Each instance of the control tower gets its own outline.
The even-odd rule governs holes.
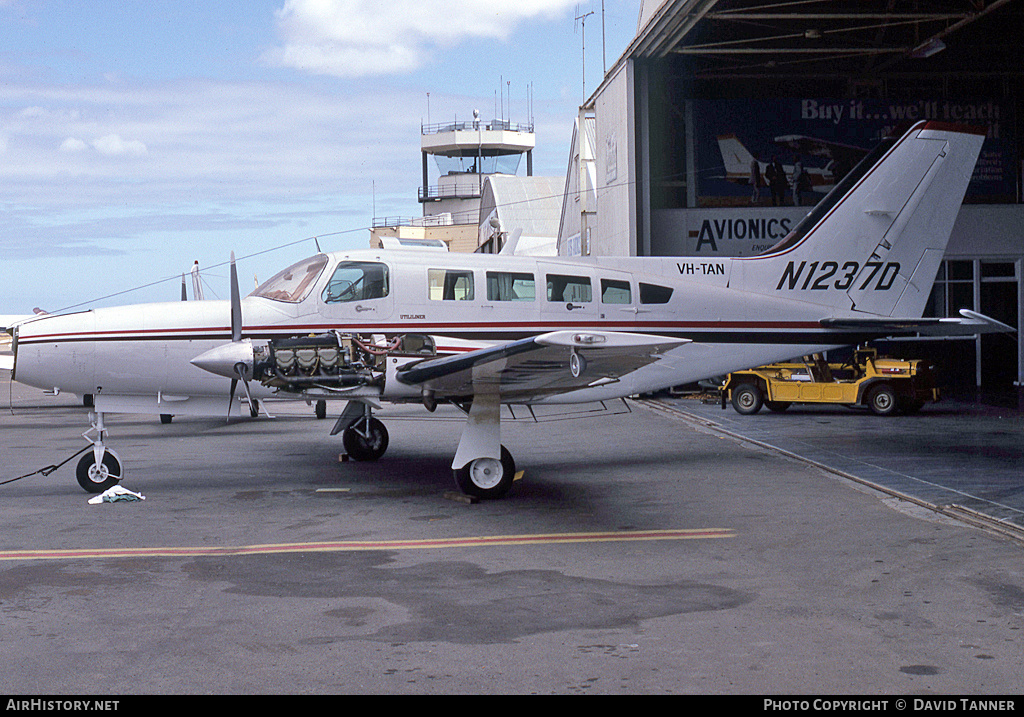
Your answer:
[[[532,152],[535,146],[535,137],[532,124],[528,125],[512,123],[506,120],[480,120],[478,111],[474,111],[472,120],[441,123],[421,126],[422,182],[417,199],[423,206],[423,217],[448,215],[454,224],[477,224],[485,176],[493,174],[515,175],[525,153],[527,176],[532,176]],[[430,185],[429,160],[431,156],[435,159],[440,175],[435,185]]]
[[[474,111],[472,120],[421,125],[422,183],[418,191],[418,200],[422,207],[422,216],[417,218],[395,217],[374,217],[370,240],[371,247],[400,244],[421,246],[427,243],[439,244],[451,251],[475,252],[495,230],[489,224],[482,230],[481,203],[488,176],[498,175],[508,178],[517,174],[524,154],[526,158],[526,174],[533,180],[532,154],[535,144],[533,125],[516,124],[504,119],[480,120],[478,111]],[[430,184],[430,157],[435,161],[439,175],[435,184]]]

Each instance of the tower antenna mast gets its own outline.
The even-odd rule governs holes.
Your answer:
[[[577,27],[580,27],[581,31],[582,49],[582,62],[583,76],[582,80],[583,90],[583,100],[586,101],[585,78],[586,71],[585,54],[585,22],[587,17],[594,14],[593,10],[584,14],[579,14],[579,8],[577,5],[577,13],[575,18]]]

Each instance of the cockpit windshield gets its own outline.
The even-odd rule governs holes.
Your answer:
[[[320,254],[297,263],[280,272],[259,286],[250,296],[256,296],[283,302],[296,303],[301,301],[305,298],[328,263],[328,256]]]

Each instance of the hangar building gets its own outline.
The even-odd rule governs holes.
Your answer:
[[[560,255],[749,255],[770,248],[879,139],[908,121],[927,119],[985,126],[989,132],[936,281],[928,315],[947,316],[967,307],[1023,329],[1024,214],[1021,152],[1024,7],[1016,0],[642,0],[636,37],[581,107],[573,138],[557,247]],[[949,341],[908,341],[883,349],[908,356],[934,359],[948,387],[1017,405],[1024,395],[1024,338],[1017,333]],[[764,182],[766,168],[775,159],[788,186],[778,193]]]

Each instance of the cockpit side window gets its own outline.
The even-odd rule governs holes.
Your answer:
[[[340,303],[383,298],[389,294],[389,272],[385,264],[375,262],[343,261],[336,268],[322,295],[324,303]]]
[[[328,262],[327,256],[321,254],[297,263],[280,272],[259,286],[251,295],[278,301],[293,303],[302,301],[313,287]]]

